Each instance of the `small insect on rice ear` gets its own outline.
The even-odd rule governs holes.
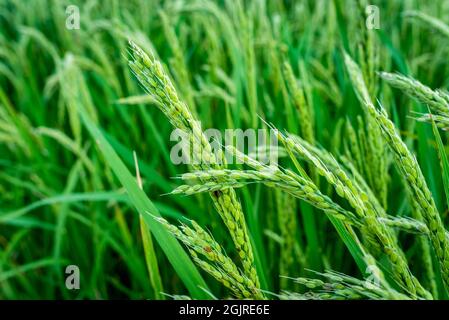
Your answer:
[[[218,198],[222,195],[222,192],[219,190],[215,190],[217,191],[213,191],[214,196]]]
[[[209,253],[212,252],[212,248],[210,246],[206,246],[205,248],[204,246],[204,250]]]

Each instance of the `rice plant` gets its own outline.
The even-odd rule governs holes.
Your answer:
[[[448,137],[449,122],[448,63],[449,6],[447,1],[368,1],[363,0],[233,1],[194,0],[188,1],[62,1],[45,0],[29,2],[6,0],[0,2],[0,299],[255,299],[321,300],[364,299],[396,300],[449,299],[449,239],[448,228],[449,184]],[[70,286],[71,270],[79,272],[79,286]]]

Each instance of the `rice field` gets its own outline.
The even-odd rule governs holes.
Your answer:
[[[0,299],[145,299],[368,300],[449,299],[449,163],[448,159],[449,99],[449,2],[409,0],[244,0],[132,0],[128,1],[0,0]]]

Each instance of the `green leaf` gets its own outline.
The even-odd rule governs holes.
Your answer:
[[[366,275],[367,265],[364,259],[365,254],[363,249],[359,242],[355,233],[350,226],[346,225],[341,221],[332,216],[327,214],[329,219],[337,231],[342,240],[348,249],[350,253],[354,259],[359,269],[364,276]]]
[[[442,140],[437,127],[433,119],[432,120],[432,126],[436,141],[437,145],[439,160],[440,158],[440,162],[442,169],[442,176],[445,194],[448,207],[449,207],[449,163],[445,150]]]
[[[163,293],[163,288],[158,265],[157,257],[155,254],[152,237],[147,225],[144,220],[142,216],[140,216],[139,219],[142,239],[147,269],[150,281],[154,290],[155,298],[159,300],[164,300],[165,298],[162,293]]]

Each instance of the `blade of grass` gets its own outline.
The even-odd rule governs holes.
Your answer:
[[[442,176],[447,205],[449,209],[449,163],[442,140],[437,127],[433,119],[432,120],[432,126],[437,145],[438,153],[440,161],[442,172]]]
[[[148,273],[154,292],[156,299],[163,300],[164,296],[162,295],[163,289],[162,283],[159,271],[158,263],[156,253],[154,249],[151,233],[142,216],[140,216],[139,219],[140,228],[145,257],[146,264]],[[136,171],[136,176],[138,185],[141,190],[143,190],[142,180],[140,175],[138,159],[135,150],[133,153]]]
[[[19,267],[14,267],[13,269],[4,271],[0,274],[0,283],[8,279],[16,276],[21,275],[26,272],[45,267],[54,267],[56,263],[57,264],[62,264],[62,262],[60,261],[55,261],[54,259],[50,258],[43,258],[45,259],[38,260],[25,265],[17,266]]]
[[[347,226],[342,222],[331,215],[327,215],[329,219],[337,231],[342,240],[348,249],[358,267],[361,272],[361,274],[365,276],[367,271],[367,265],[364,259],[364,254],[363,250],[359,244],[355,239],[355,234],[352,230],[352,228]],[[351,236],[351,232],[353,233]]]

